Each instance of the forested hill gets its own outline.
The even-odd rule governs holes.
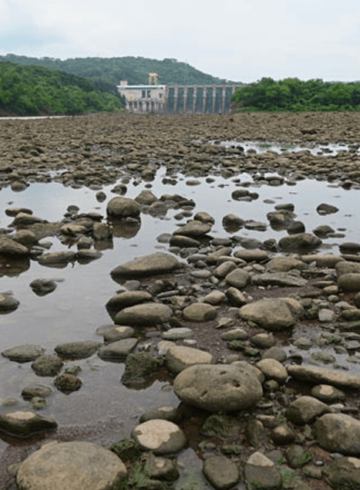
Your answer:
[[[224,84],[229,82],[212,76],[202,72],[183,62],[179,62],[174,59],[164,59],[163,61],[140,57],[92,58],[75,58],[63,60],[48,57],[42,58],[31,58],[24,56],[19,56],[11,54],[5,56],[0,56],[0,61],[8,61],[23,65],[35,65],[47,67],[86,78],[99,79],[99,78],[116,86],[120,80],[127,80],[129,84],[144,84],[148,82],[148,72],[155,72],[159,74],[159,83],[164,84],[187,85],[197,84],[200,85]]]
[[[315,79],[306,81],[302,81],[296,78],[289,78],[279,81],[275,81],[270,78],[262,78],[259,82],[248,84],[238,89],[234,94],[232,100],[238,110],[257,111],[360,111],[360,83],[325,82],[320,79]]]
[[[97,82],[44,67],[34,66],[22,66],[9,62],[0,62],[0,114],[5,115],[9,114],[22,115],[63,114],[68,115],[95,112],[121,110],[121,97],[108,92],[111,90],[107,84]]]

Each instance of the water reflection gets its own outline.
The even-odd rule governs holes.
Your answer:
[[[8,276],[9,277],[14,277],[18,276],[24,272],[28,271],[30,267],[30,259],[26,257],[20,258],[12,258],[0,256],[0,277]]]

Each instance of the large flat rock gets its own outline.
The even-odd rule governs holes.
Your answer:
[[[323,383],[328,384],[342,388],[353,389],[360,389],[360,377],[352,375],[332,369],[325,368],[314,366],[301,366],[291,365],[286,367],[289,375],[297,379],[315,384],[321,384]]]
[[[124,278],[139,278],[153,275],[170,273],[180,267],[180,264],[176,257],[169,254],[159,252],[145,256],[136,258],[130,261],[120,265],[111,271],[111,275],[113,279]]]

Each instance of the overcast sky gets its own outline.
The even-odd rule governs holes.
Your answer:
[[[48,56],[58,58],[139,56],[156,59],[173,58],[183,61],[211,75],[236,81],[252,82],[265,77],[271,77],[277,80],[289,77],[297,77],[303,80],[314,78],[345,81],[360,80],[360,0],[126,0],[0,0],[0,54],[12,54],[40,57]]]

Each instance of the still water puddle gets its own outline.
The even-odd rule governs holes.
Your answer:
[[[180,223],[186,222],[175,216],[182,210],[169,210],[164,218],[142,214],[140,229],[132,236],[119,236],[114,238],[110,247],[102,250],[102,257],[86,265],[77,263],[61,269],[45,267],[34,261],[18,264],[18,268],[0,268],[1,291],[12,291],[20,306],[14,313],[0,316],[0,341],[1,351],[16,345],[29,343],[43,345],[50,354],[58,343],[80,340],[100,340],[95,331],[101,325],[113,323],[104,306],[120,287],[110,278],[110,271],[118,265],[135,257],[167,249],[168,245],[157,242],[157,237],[164,233],[173,233]],[[216,176],[211,179],[198,178],[199,185],[187,185],[188,177],[179,174],[174,185],[163,183],[167,170],[161,167],[151,185],[151,191],[158,197],[164,194],[178,194],[194,201],[197,205],[192,212],[206,211],[216,219],[211,234],[214,238],[230,236],[222,226],[222,219],[226,214],[233,213],[246,220],[260,221],[265,224],[262,231],[242,229],[235,234],[263,241],[270,238],[278,240],[287,234],[285,230],[277,231],[270,227],[266,215],[278,204],[292,202],[295,207],[296,219],[303,221],[308,232],[320,225],[330,225],[336,232],[341,231],[345,237],[324,239],[321,251],[339,253],[339,245],[345,241],[360,242],[359,216],[355,206],[359,197],[359,189],[345,190],[327,182],[308,179],[296,182],[292,185],[273,186],[254,180],[252,175],[243,173],[232,180]],[[80,365],[83,385],[79,391],[68,396],[57,392],[49,398],[49,405],[43,413],[52,415],[62,427],[83,425],[113,428],[113,442],[129,435],[130,430],[137,422],[140,414],[150,408],[163,405],[177,406],[179,402],[167,382],[157,381],[144,391],[128,390],[119,382],[125,365],[104,362],[94,356],[90,359],[67,363]],[[106,202],[116,195],[111,193],[114,185],[102,188],[108,199],[100,204],[96,198],[96,192],[87,188],[74,189],[55,182],[31,184],[24,192],[16,193],[9,188],[0,190],[0,228],[7,228],[13,219],[5,216],[5,209],[11,207],[25,207],[33,210],[34,215],[49,221],[61,221],[69,205],[77,205],[80,213],[98,212],[106,216]],[[34,382],[52,385],[52,378],[39,379],[33,372],[29,363],[17,364],[0,357],[0,400],[13,396],[19,399],[22,387]],[[53,293],[43,297],[36,296],[28,285],[37,278],[61,280]],[[245,183],[247,188],[260,194],[257,200],[250,201],[233,201],[231,193]],[[149,187],[149,183],[130,180],[126,197],[134,198],[143,190]],[[320,203],[331,203],[340,209],[336,214],[321,217],[315,210]],[[65,246],[55,237],[49,237],[52,246],[50,252],[64,250]],[[0,455],[7,443],[0,441]],[[27,403],[20,401],[19,408],[29,407]]]
[[[306,151],[313,155],[321,155],[325,154],[329,156],[334,156],[341,152],[348,152],[351,150],[359,155],[360,152],[359,145],[349,145],[340,143],[338,144],[324,144],[320,145],[316,144],[304,146],[293,144],[283,143],[285,144],[279,144],[271,142],[257,141],[242,141],[230,140],[228,141],[223,141],[219,142],[211,141],[212,144],[217,144],[226,148],[242,148],[245,153],[250,152],[254,152],[258,154],[262,154],[271,151],[279,154],[289,152],[295,152]]]

